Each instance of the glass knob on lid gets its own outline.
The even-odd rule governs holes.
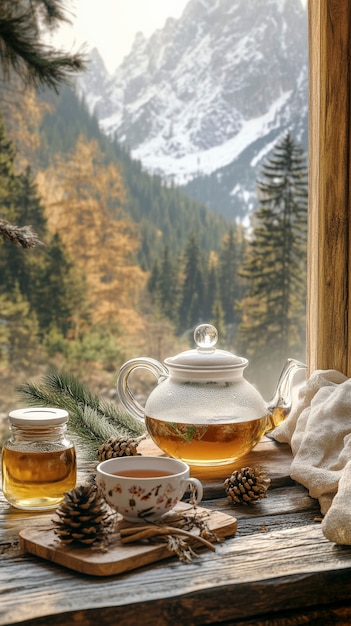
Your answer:
[[[212,325],[208,324],[202,324],[195,329],[194,334],[194,340],[198,347],[198,350],[205,351],[213,351],[214,347],[218,340],[218,332],[216,328]]]

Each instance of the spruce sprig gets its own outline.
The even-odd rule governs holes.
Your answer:
[[[75,438],[81,452],[88,458],[96,458],[97,448],[110,437],[134,437],[144,435],[145,427],[137,419],[122,411],[112,403],[101,399],[70,373],[52,371],[43,377],[42,383],[38,385],[28,382],[18,385],[16,389],[22,399],[30,406],[38,406],[57,407],[67,410],[69,414],[69,433]]]
[[[0,237],[10,241],[14,244],[22,247],[23,248],[32,248],[38,246],[43,245],[41,241],[38,238],[37,234],[33,231],[31,226],[20,226],[9,223],[8,220],[0,219]]]

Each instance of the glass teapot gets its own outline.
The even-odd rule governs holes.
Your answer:
[[[211,466],[229,464],[247,453],[260,441],[264,434],[270,431],[283,421],[291,408],[291,388],[294,375],[298,369],[306,369],[302,363],[293,359],[287,361],[280,376],[275,394],[271,402],[266,404],[257,389],[244,378],[243,371],[248,364],[248,360],[226,351],[214,348],[219,337],[216,328],[209,324],[202,324],[195,329],[194,337],[197,348],[165,359],[164,365],[152,358],[136,358],[129,361],[120,368],[117,380],[117,389],[120,400],[125,409],[136,418],[144,420],[150,437],[169,456],[181,459],[190,465]],[[144,407],[134,398],[128,383],[129,376],[136,368],[145,368],[154,375],[158,383],[147,399]]]

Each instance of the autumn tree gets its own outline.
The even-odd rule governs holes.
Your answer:
[[[134,257],[139,243],[135,225],[124,217],[121,208],[125,197],[125,193],[120,172],[115,164],[107,162],[95,141],[87,141],[82,136],[77,141],[74,151],[67,157],[57,156],[55,165],[39,175],[38,179],[45,203],[49,229],[54,233],[58,233],[69,255],[74,261],[78,269],[86,275],[87,294],[91,307],[92,324],[107,325],[127,321],[131,323],[139,323],[138,316],[135,310],[138,301],[140,290],[144,283],[144,274],[135,261]]]
[[[23,87],[19,81],[18,77],[14,77],[9,85],[0,81],[0,107],[7,134],[15,144],[17,154],[15,168],[18,173],[23,172],[28,165],[33,169],[39,166],[39,160],[41,144],[41,135],[40,128],[44,115],[49,109],[49,105],[38,98],[35,89],[31,87]]]
[[[261,381],[267,381],[271,371],[274,379],[284,360],[290,356],[303,359],[305,340],[306,264],[307,218],[307,168],[302,147],[295,143],[288,132],[276,145],[272,154],[263,165],[258,184],[259,208],[255,216],[255,223],[248,251],[248,255],[243,267],[242,276],[248,281],[249,289],[247,296],[241,301],[242,321],[239,331],[239,344],[243,352],[253,360],[249,371],[256,376],[260,375]]]

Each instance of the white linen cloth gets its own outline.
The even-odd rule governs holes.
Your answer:
[[[336,370],[318,370],[313,373],[300,389],[296,406],[281,425],[270,434],[277,441],[290,444],[293,456],[290,473],[292,478],[307,488],[311,497],[318,499],[323,516],[322,530],[328,540],[342,544],[351,544],[351,380]]]

